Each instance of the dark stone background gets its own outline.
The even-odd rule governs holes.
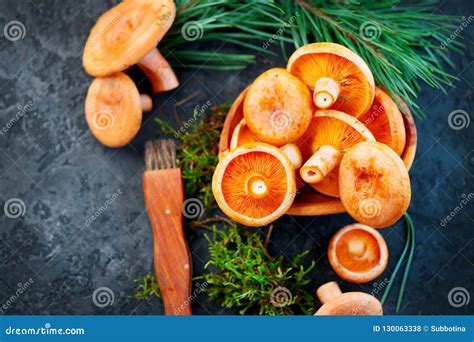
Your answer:
[[[119,149],[106,149],[91,136],[84,119],[84,98],[91,79],[81,68],[81,53],[88,33],[98,16],[112,5],[110,1],[61,1],[37,0],[25,1],[1,0],[0,5],[0,29],[11,20],[20,20],[26,28],[25,38],[12,42],[0,36],[0,128],[4,126],[23,109],[27,112],[4,134],[0,134],[0,204],[2,208],[8,199],[19,198],[25,203],[25,215],[13,220],[0,211],[0,304],[5,303],[16,291],[18,286],[32,279],[34,283],[3,312],[7,314],[163,314],[163,309],[159,299],[140,301],[129,298],[135,287],[133,279],[152,273],[152,235],[142,196],[143,147],[146,140],[157,137],[159,130],[152,117],[171,118],[173,105],[196,91],[201,92],[189,103],[177,109],[183,118],[190,117],[193,106],[230,101],[262,71],[273,66],[284,66],[284,60],[258,58],[260,62],[240,72],[220,72],[200,70],[177,70],[182,85],[174,92],[154,97],[154,113],[145,115],[142,131],[132,145]],[[452,72],[460,78],[457,86],[446,94],[425,86],[417,101],[430,118],[425,121],[418,120],[419,141],[416,161],[411,171],[413,195],[410,211],[414,219],[417,233],[417,247],[402,314],[473,314],[473,301],[459,308],[450,306],[447,292],[456,287],[463,287],[474,297],[473,206],[469,203],[443,227],[440,221],[458,206],[463,198],[473,192],[474,159],[473,146],[473,124],[461,130],[452,130],[448,124],[448,113],[461,108],[472,116],[473,90],[473,23],[465,30],[467,50],[463,56],[453,56],[457,68]],[[328,265],[325,251],[330,235],[351,220],[346,214],[329,217],[282,218],[274,231],[271,252],[291,257],[306,248],[312,251],[306,260],[317,259],[317,267],[311,275],[313,288],[337,277]],[[403,223],[381,231],[387,241],[391,256],[388,270],[375,282],[362,286],[341,282],[343,291],[360,290],[369,292],[389,276],[402,249],[405,237]],[[195,274],[200,274],[208,258],[206,242],[200,232],[189,235]],[[473,1],[444,1],[438,14],[473,15]],[[98,308],[91,301],[92,292],[103,285],[114,292],[114,304],[105,308]],[[195,314],[225,314],[217,302],[209,302],[201,295],[194,304]],[[90,227],[85,226],[85,221],[119,189],[122,193]],[[395,290],[385,308],[387,314],[394,314]],[[144,82],[139,88],[147,89]]]

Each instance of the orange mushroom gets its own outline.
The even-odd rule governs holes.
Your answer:
[[[279,146],[292,142],[302,136],[310,124],[313,111],[310,91],[305,84],[282,68],[275,68],[267,71],[260,75],[252,84],[249,88],[244,101],[243,112],[247,126],[260,141],[274,145]]]
[[[222,157],[216,168],[212,182],[212,190],[217,203],[224,213],[237,222],[249,226],[262,226],[270,223],[286,213],[293,201],[296,192],[294,169],[287,157],[277,148],[271,145],[263,143],[249,143],[238,147]]]
[[[318,191],[324,194],[335,197],[339,197],[339,189],[338,170],[340,161],[343,155],[348,148],[362,141],[375,141],[375,139],[370,131],[359,121],[354,117],[344,113],[333,110],[317,110],[309,127],[304,135],[296,143],[300,148],[305,162],[300,171],[301,178]]]
[[[388,250],[385,241],[380,233],[376,230],[363,224],[356,223],[347,226],[339,230],[332,238],[329,244],[328,251],[328,255],[329,261],[334,271],[342,278],[350,282],[357,283],[366,283],[378,277],[386,268],[388,261]]]
[[[317,295],[322,304],[321,308],[314,315],[383,315],[383,309],[381,303],[373,296],[363,292],[352,292],[342,293],[337,283],[333,281],[320,286],[317,291]]]
[[[176,88],[179,84],[172,68],[156,47],[159,42],[170,28],[174,20],[176,11],[174,2],[170,0],[135,0],[131,1],[123,1],[102,15],[93,27],[86,43],[83,55],[83,65],[86,72],[92,76],[99,77],[107,76],[116,72],[122,71],[137,63],[146,74],[152,83],[153,92],[158,93]]]
[[[373,134],[376,140],[385,144],[390,147],[400,156],[404,150],[406,139],[405,127],[402,115],[396,104],[389,95],[379,88],[376,88],[375,93],[375,97],[372,105],[368,111],[358,118],[359,120],[368,127]]]
[[[408,208],[411,197],[411,190],[410,181],[407,170],[402,160],[393,150],[383,143],[375,142],[361,142],[347,151],[342,159],[339,170],[339,185],[341,201],[349,214],[358,222],[377,228],[383,228],[394,224]]]
[[[313,90],[313,101],[317,108],[324,109],[331,108],[357,117],[366,112],[370,107],[374,98],[375,86],[373,76],[368,66],[359,56],[349,49],[341,45],[333,43],[314,43],[303,46],[295,51],[288,61],[287,70],[300,79]]]
[[[150,111],[152,107],[152,102],[150,97],[146,95],[140,95],[134,83],[130,77],[120,72],[106,77],[94,79],[89,88],[86,99],[85,108],[85,114],[87,123],[93,135],[103,144],[109,147],[120,147],[128,144],[136,135],[140,128],[142,120],[142,111]]]

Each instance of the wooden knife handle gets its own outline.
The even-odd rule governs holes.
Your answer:
[[[143,183],[145,202],[153,229],[154,241],[154,258],[155,270],[163,299],[166,315],[191,315],[191,307],[190,303],[192,266],[184,232],[182,220],[183,192],[181,173],[179,168],[147,171],[143,174]]]

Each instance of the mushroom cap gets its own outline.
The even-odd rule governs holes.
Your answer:
[[[247,226],[263,226],[284,215],[293,202],[296,191],[294,169],[287,157],[276,147],[263,143],[249,143],[238,147],[224,156],[216,167],[212,182],[213,193],[221,210],[232,219]]]
[[[314,314],[317,315],[383,315],[383,309],[381,304],[374,296],[361,292],[348,292],[342,294],[331,301],[322,305],[320,309]]]
[[[174,20],[176,11],[174,2],[170,0],[130,0],[119,3],[101,16],[92,29],[85,45],[83,56],[83,66],[87,73],[93,76],[106,76],[118,71],[122,71],[135,64],[154,48],[170,28]]]
[[[408,208],[411,197],[411,190],[410,181],[406,167],[400,157],[390,148],[386,145],[378,142],[361,142],[348,150],[342,158],[339,170],[339,180],[340,198],[347,211],[356,221],[377,228],[383,228],[394,224]]]
[[[300,148],[304,160],[306,160],[323,146],[330,145],[342,153],[352,146],[362,141],[375,141],[374,137],[367,127],[366,127],[356,118],[345,113],[333,110],[317,110],[313,118],[309,127],[303,136],[295,142]],[[328,196],[339,197],[339,182],[338,167],[336,167],[321,181],[310,185],[318,191]]]
[[[329,244],[328,251],[328,258],[333,269],[341,278],[354,283],[366,283],[378,277],[386,268],[388,261],[388,251],[386,243],[382,236],[377,230],[362,224],[356,223],[347,226],[339,230],[332,238]]]
[[[235,128],[232,134],[232,136],[230,144],[230,150],[232,150],[241,145],[251,142],[256,142],[259,140],[258,139],[248,127],[244,119],[243,118]]]
[[[87,123],[93,135],[103,144],[110,147],[120,147],[128,144],[136,135],[140,128],[142,120],[142,112],[139,92],[131,78],[123,73],[119,72],[103,78],[98,78],[94,79],[89,88],[86,99],[85,106],[85,114]]]
[[[332,109],[341,111],[357,117],[367,111],[370,107],[374,98],[375,88],[374,78],[367,64],[355,53],[351,50],[341,45],[333,43],[313,43],[302,46],[293,53],[288,62],[287,67],[288,71],[300,79],[313,90],[317,81],[322,78],[328,78],[334,80],[339,86],[339,96],[331,108]]]
[[[259,140],[276,146],[280,146],[292,142],[303,135],[310,123],[313,112],[313,108],[310,91],[305,84],[282,68],[274,68],[265,72],[255,79],[248,91],[245,97],[243,111],[246,122],[251,131],[257,136]]]
[[[390,147],[400,156],[404,150],[406,138],[405,126],[402,115],[396,104],[389,95],[380,88],[377,87],[375,91],[375,97],[371,107],[368,111],[359,117],[359,120],[365,125],[366,125],[373,134],[376,140],[385,144]]]

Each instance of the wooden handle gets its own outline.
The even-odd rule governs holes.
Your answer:
[[[146,171],[143,176],[143,184],[146,207],[152,224],[154,237],[154,258],[155,270],[163,299],[166,315],[191,315],[190,295],[191,291],[191,264],[189,252],[186,242],[182,221],[183,191],[180,168],[162,170]]]

